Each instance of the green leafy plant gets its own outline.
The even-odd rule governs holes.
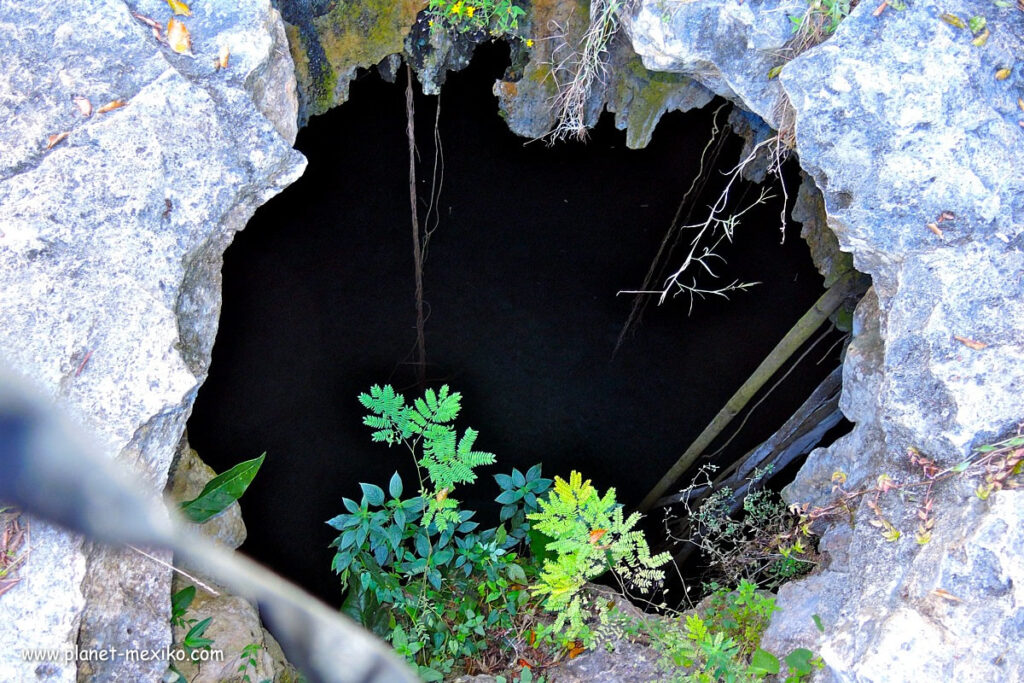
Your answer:
[[[258,656],[263,647],[258,643],[252,642],[244,646],[240,654],[240,664],[236,671],[241,675],[241,683],[252,683],[249,673],[250,669],[255,672],[259,667]]]
[[[524,9],[510,0],[430,0],[428,7],[432,27],[441,26],[459,33],[470,31],[485,31],[496,37],[512,34],[518,29],[520,19],[525,13]]]
[[[185,617],[196,595],[196,586],[188,586],[173,594],[171,600],[171,624],[182,629],[189,628],[185,636],[179,644],[190,657],[196,650],[209,650],[213,644],[213,640],[204,636],[206,630],[212,622],[212,616],[201,620]],[[172,663],[169,668],[172,673],[177,676],[176,680],[180,683],[186,680]]]
[[[818,42],[835,32],[839,25],[849,14],[852,8],[856,6],[856,0],[810,0],[807,11],[802,15],[795,17],[791,16],[790,19],[794,33],[812,37]]]
[[[263,453],[259,457],[238,464],[207,482],[201,493],[194,499],[182,502],[180,508],[183,514],[193,523],[203,523],[222,512],[243,495],[259,470],[267,453]]]
[[[502,506],[500,526],[480,531],[472,510],[463,510],[452,494],[456,487],[476,481],[475,468],[494,462],[493,454],[473,451],[477,432],[468,428],[460,439],[453,424],[460,410],[461,395],[445,386],[435,393],[432,389],[410,406],[389,386],[375,386],[358,400],[372,413],[363,420],[373,431],[371,440],[391,445],[402,444],[412,453],[420,481],[418,495],[404,498],[406,486],[397,471],[390,479],[387,493],[375,484],[361,483],[362,496],[359,502],[343,497],[346,512],[327,522],[341,533],[332,544],[336,551],[331,567],[339,574],[346,594],[343,610],[385,638],[415,667],[423,680],[439,680],[459,663],[478,662],[481,670],[498,642],[514,642],[525,628],[522,617],[534,609],[526,584],[536,569],[516,552],[528,535],[527,514],[537,509],[537,500],[552,484],[541,476],[541,467],[494,476],[501,491],[497,499]]]
[[[758,585],[743,578],[734,590],[729,590],[716,584],[711,585],[712,592],[708,600],[709,608],[705,613],[705,617],[714,628],[722,631],[738,642],[741,654],[752,655],[758,647],[763,633],[767,627],[771,616],[777,609],[774,598],[758,590]]]
[[[773,597],[756,592],[755,584],[744,582],[733,591],[717,585],[705,609],[674,617],[626,618],[623,631],[631,637],[645,639],[651,648],[660,653],[659,665],[665,673],[665,680],[682,683],[750,682],[772,680],[782,671],[782,663],[777,656],[761,648],[760,641],[769,615],[776,610]],[[793,650],[784,660],[788,673],[786,683],[799,683],[815,668],[823,665],[808,649]]]
[[[439,531],[445,531],[450,523],[459,523],[458,501],[450,495],[457,484],[467,484],[475,481],[474,468],[494,463],[494,454],[472,450],[478,432],[468,427],[460,440],[452,424],[460,410],[461,393],[451,393],[447,385],[442,386],[438,393],[428,388],[424,397],[415,400],[413,406],[406,406],[402,395],[396,394],[390,385],[383,387],[374,385],[369,394],[364,393],[359,396],[360,403],[374,414],[364,417],[364,424],[374,429],[371,440],[392,445],[402,442],[415,457],[419,446],[423,455],[415,462],[426,471],[431,487],[421,487],[420,496],[426,503],[422,523],[425,528],[435,521]],[[370,491],[370,503],[377,504],[383,501],[383,492],[371,484],[362,484],[365,492]]]
[[[664,578],[664,573],[656,568],[670,561],[667,552],[652,557],[643,534],[633,529],[641,517],[637,512],[624,519],[622,505],[615,503],[615,489],[610,489],[601,497],[588,480],[584,481],[578,472],[572,471],[568,482],[556,476],[550,497],[539,501],[540,511],[527,515],[535,530],[552,538],[544,547],[555,556],[544,561],[539,583],[531,592],[545,598],[545,609],[558,613],[552,629],[570,640],[580,639],[589,647],[593,636],[585,624],[583,586],[589,580],[611,570],[631,585],[645,591]]]

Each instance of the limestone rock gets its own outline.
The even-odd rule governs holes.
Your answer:
[[[732,101],[759,116],[773,128],[779,129],[782,112],[780,108],[781,86],[777,80],[768,78],[769,71],[783,63],[790,52],[788,44],[792,34],[789,15],[798,16],[806,10],[806,3],[801,0],[749,0],[745,2],[717,2],[713,0],[698,0],[682,3],[666,3],[655,0],[645,0],[638,3],[635,10],[624,17],[624,28],[647,69],[683,74],[698,82],[715,94]]]
[[[213,641],[207,654],[196,653],[194,662],[187,652],[175,666],[190,683],[241,683],[245,675],[252,681],[270,680],[279,683],[288,683],[300,681],[298,673],[286,660],[276,640],[261,625],[258,609],[244,598],[227,594],[213,596],[199,588],[196,596],[184,618],[198,622],[210,617],[210,622],[202,636]],[[180,644],[189,630],[187,626],[174,626],[174,643]],[[193,584],[177,575],[173,582],[174,592]]]
[[[571,51],[579,44],[587,28],[589,2],[577,0],[560,0],[553,2],[533,3],[523,25],[525,34],[531,36],[531,46],[516,46],[523,51],[524,65],[515,67],[516,58],[504,78],[495,83],[493,91],[498,98],[502,115],[512,132],[527,138],[541,138],[548,134],[557,122],[558,79],[566,80],[568,75],[553,70],[552,65],[564,62],[572,63]],[[616,128],[627,131],[626,144],[631,149],[646,147],[662,114],[671,111],[685,111],[706,106],[714,94],[688,76],[646,69],[627,39],[620,34],[611,41],[605,59],[604,78],[597,80],[588,97],[585,120],[588,126],[593,126],[604,109],[614,114]]]
[[[324,2],[320,0],[280,0],[277,4],[287,25],[287,36],[295,66],[299,95],[299,123],[304,124],[310,118],[348,100],[349,84],[359,68],[373,67],[390,55],[402,52],[404,42],[425,3],[421,0],[357,0],[342,2]]]
[[[923,3],[872,17],[876,5],[860,4],[829,40],[785,64],[777,81],[765,77],[789,35],[786,14],[801,14],[802,4],[770,1],[738,3],[691,2],[673,6],[643,1],[626,27],[647,66],[681,72],[764,118],[773,128],[790,122],[781,115],[788,97],[800,164],[823,194],[828,224],[859,270],[871,274],[875,287],[859,308],[844,368],[843,410],[856,425],[852,433],[811,456],[786,495],[793,502],[826,503],[831,495],[831,472],[845,471],[849,490],[871,485],[881,473],[903,482],[920,475],[908,462],[907,449],[913,446],[944,467],[960,462],[977,446],[1013,432],[1021,418],[1020,389],[1024,381],[1024,193],[1022,114],[1017,101],[1024,79],[1012,56],[1022,54],[1019,11],[975,2]],[[867,521],[874,516],[862,498],[855,501],[852,528],[843,520],[826,527],[822,543],[829,558],[821,574],[783,588],[764,645],[779,652],[803,645],[823,655],[826,680],[1017,680],[1024,676],[1024,661],[1014,641],[1020,622],[1014,588],[1022,563],[1020,551],[1000,545],[1020,528],[1021,493],[1003,490],[986,503],[971,499],[971,482],[952,479],[935,492],[933,540],[923,547],[914,543],[915,504],[892,496],[880,498],[881,511],[904,535],[890,544]],[[986,16],[991,36],[983,46],[972,46],[970,33],[937,19],[942,12]],[[824,621],[824,634],[806,623],[813,613]],[[956,337],[985,344],[974,349]]]
[[[279,19],[267,0],[241,4],[218,1],[196,8],[186,22],[192,36],[194,57],[171,53],[131,11],[165,22],[171,13],[164,1],[59,3],[6,0],[0,6],[0,111],[6,124],[0,132],[0,307],[4,321],[0,334],[7,362],[48,389],[112,456],[118,454],[160,491],[197,388],[206,372],[220,307],[220,263],[223,250],[259,205],[299,176],[304,162],[281,135],[294,135],[295,110],[289,111],[290,57],[280,49]],[[33,525],[33,553],[22,574],[24,581],[0,599],[0,620],[19,629],[0,629],[0,680],[75,680],[75,661],[31,663],[20,656],[22,647],[113,647],[120,652],[137,647],[158,649],[169,644],[168,609],[169,573],[134,553],[92,548],[88,564],[79,540],[36,521]],[[91,674],[105,680],[156,680],[167,662],[124,662],[93,663]],[[218,71],[213,63],[223,44],[231,51],[229,68]],[[86,118],[72,98],[87,97],[94,111]],[[119,99],[126,105],[101,114],[98,108]],[[47,149],[48,141],[65,132],[70,134]]]

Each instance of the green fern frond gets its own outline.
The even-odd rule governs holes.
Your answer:
[[[414,419],[416,423],[424,427],[428,424],[446,424],[455,420],[461,409],[461,392],[449,393],[449,385],[443,385],[437,394],[429,388],[425,393],[424,398],[417,398],[414,402]]]
[[[375,430],[372,435],[372,440],[376,442],[386,442],[389,446],[409,438],[413,432],[409,419],[410,409],[406,407],[404,398],[401,394],[397,394],[390,385],[381,386],[375,385],[370,388],[370,393],[361,393],[358,399],[365,408],[374,414],[363,417],[363,423]]]
[[[569,624],[565,637],[575,637],[583,626],[582,621],[566,613],[577,604],[585,582],[611,569],[623,575],[634,585],[645,589],[664,579],[664,573],[656,568],[669,560],[666,552],[652,558],[642,533],[633,529],[641,517],[636,512],[625,519],[622,506],[616,503],[614,488],[610,489],[602,496],[574,470],[567,481],[556,476],[549,496],[539,501],[539,511],[528,515],[534,528],[553,539],[546,547],[556,557],[545,561],[538,585],[531,592],[545,598],[545,608],[559,613],[556,624]]]

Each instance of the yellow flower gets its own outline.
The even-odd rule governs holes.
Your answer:
[[[457,16],[461,16],[463,8],[463,4],[462,0],[458,1],[449,8],[449,13],[453,14]]]
[[[472,18],[476,10],[476,7],[472,6],[466,6],[467,17]]]
[[[527,47],[533,47],[534,43],[535,42],[531,39],[526,39],[525,43]]]

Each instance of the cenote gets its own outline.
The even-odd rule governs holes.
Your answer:
[[[584,143],[528,143],[507,131],[490,90],[507,63],[507,49],[487,44],[464,72],[449,75],[442,92],[439,130],[443,152],[443,185],[424,269],[428,387],[447,384],[464,395],[459,424],[480,430],[477,447],[497,454],[497,464],[484,469],[477,485],[459,493],[466,507],[493,515],[494,475],[542,462],[545,476],[580,471],[601,489],[614,486],[626,507],[635,506],[822,291],[822,282],[794,223],[780,245],[781,194],[743,217],[732,242],[720,244],[714,286],[737,280],[760,283],[742,292],[696,301],[691,312],[686,296],[647,306],[643,317],[613,354],[634,298],[619,291],[639,288],[688,187],[695,179],[715,109],[665,115],[647,149],[629,150],[607,114]],[[341,599],[328,545],[337,533],[324,522],[343,511],[342,497],[359,498],[359,482],[386,483],[394,470],[415,481],[409,452],[371,443],[356,396],[374,384],[390,383],[410,397],[419,395],[414,373],[415,311],[403,73],[394,84],[369,71],[353,82],[349,102],[308,122],[295,145],[310,161],[304,177],[259,210],[225,255],[223,308],[210,371],[187,428],[190,443],[217,472],[266,451],[267,461],[242,501],[249,537],[242,550],[335,606]],[[736,457],[770,436],[838,363],[839,349],[825,343],[756,410],[725,454]],[[430,192],[436,98],[416,95],[420,217],[426,217]],[[701,216],[720,189],[721,172],[738,162],[742,141],[736,136],[725,144],[705,195],[693,199],[694,216]],[[796,165],[786,175],[790,197],[796,196]],[[755,197],[759,188],[745,183],[737,191]]]

